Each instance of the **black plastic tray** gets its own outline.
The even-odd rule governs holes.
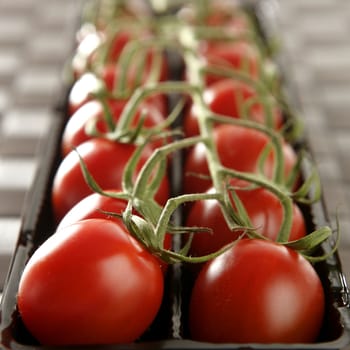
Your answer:
[[[168,271],[166,283],[165,298],[159,314],[153,325],[140,340],[132,344],[100,346],[63,347],[66,349],[75,348],[86,349],[128,349],[132,350],[145,349],[199,349],[203,350],[232,349],[341,349],[350,343],[350,311],[349,306],[350,296],[337,252],[325,261],[317,264],[317,270],[322,281],[326,294],[326,313],[321,334],[317,342],[310,344],[213,344],[187,340],[183,319],[185,314],[186,292],[186,270],[180,265],[171,266]],[[59,151],[60,140],[65,121],[65,108],[57,110],[57,117],[53,118],[50,134],[40,148],[41,163],[33,185],[27,195],[18,240],[6,281],[1,304],[0,315],[0,348],[15,350],[42,350],[55,348],[39,345],[28,332],[22,322],[16,308],[16,295],[21,274],[28,259],[37,247],[50,235],[54,232],[52,209],[50,203],[50,193],[53,176],[60,160]],[[325,202],[321,202],[303,209],[309,228],[313,230],[325,225],[329,225]],[[271,34],[271,26],[273,18],[269,17],[271,13],[263,11],[267,1],[259,1],[250,2],[250,7],[253,4],[257,19],[261,25],[261,29],[267,37]],[[300,109],[297,93],[286,73],[285,86],[292,107]],[[280,56],[278,63],[283,72],[286,66],[285,57]],[[327,241],[322,246],[323,251],[330,251],[332,243]],[[306,164],[303,171],[306,176],[310,170]]]

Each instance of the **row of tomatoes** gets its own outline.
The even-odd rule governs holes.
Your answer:
[[[289,208],[283,201],[291,201],[291,193],[301,185],[293,170],[298,162],[298,156],[290,143],[282,138],[286,123],[281,105],[266,85],[271,77],[267,72],[268,59],[255,39],[257,34],[249,16],[241,8],[220,7],[217,1],[214,12],[209,1],[209,8],[183,7],[172,19],[144,20],[144,13],[134,12],[126,5],[115,7],[113,22],[100,20],[81,27],[73,62],[74,81],[68,99],[68,118],[62,137],[62,159],[52,183],[52,207],[57,226],[56,232],[34,252],[24,270],[18,292],[18,309],[25,325],[40,343],[53,345],[123,343],[137,341],[152,323],[163,301],[164,279],[170,262],[197,262],[195,269],[190,269],[193,279],[187,319],[190,337],[196,340],[215,342],[311,342],[317,339],[323,322],[325,301],[322,284],[312,265],[299,253],[281,243],[298,240],[306,235],[307,227],[301,210],[294,201]],[[163,49],[165,45],[179,53],[184,67],[180,82],[170,82],[171,68]],[[168,98],[174,91],[182,95],[181,138],[171,127],[172,120],[178,121],[175,111],[169,111]],[[174,192],[169,172],[178,150],[182,151],[181,192]],[[183,222],[177,227],[170,221],[175,206],[182,206]],[[172,244],[173,234],[181,232],[181,250],[175,250]],[[195,40],[187,44],[186,30]]]

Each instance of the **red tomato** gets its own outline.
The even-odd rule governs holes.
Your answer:
[[[68,113],[71,117],[79,108],[89,100],[94,99],[93,94],[96,94],[101,91],[104,87],[104,82],[96,74],[88,72],[79,77],[79,79],[75,81],[71,88],[69,92],[68,99]]]
[[[71,117],[66,124],[62,137],[62,152],[63,156],[67,155],[71,150],[80,144],[94,137],[86,132],[86,127],[88,123],[95,121],[97,130],[101,133],[109,132],[108,127],[103,108],[102,103],[97,100],[91,100],[80,107]],[[150,129],[164,122],[165,118],[156,107],[149,103],[145,102],[141,103],[132,121],[132,126],[136,127],[140,121],[141,114],[144,119],[143,126]],[[113,118],[114,123],[117,123],[124,108],[127,102],[126,100],[112,99],[108,101],[108,105]],[[160,146],[159,142],[155,142],[154,147]]]
[[[31,257],[22,274],[18,292],[18,308],[25,325],[35,338],[44,345],[104,344],[133,342],[141,336],[153,321],[161,304],[163,293],[163,276],[157,259],[153,256],[121,226],[114,222],[101,219],[90,219],[68,226],[52,236],[38,248]]]
[[[259,74],[259,66],[260,54],[256,46],[244,41],[235,41],[231,43],[220,42],[208,44],[202,49],[201,53],[209,65],[221,66],[243,71],[245,72],[253,78],[257,78]],[[209,85],[219,80],[219,76],[208,75],[206,79],[208,85]]]
[[[210,13],[207,19],[207,24],[212,27],[221,27],[225,33],[238,36],[242,35],[248,31],[251,30],[251,26],[246,16],[241,12],[235,8],[235,4],[231,4],[231,8],[229,9],[233,12],[228,13],[228,9],[227,4],[223,5],[218,12],[218,8],[215,3],[215,12]]]
[[[242,36],[246,32],[251,29],[250,21],[248,21],[248,18],[237,8],[237,4],[233,2],[215,2],[214,9],[209,9],[211,10],[206,13],[206,17],[198,16],[198,12],[196,6],[192,4],[187,4],[181,8],[178,14],[178,17],[187,22],[193,24],[198,24],[205,25],[210,28],[211,27],[220,27],[225,33],[238,36]]]
[[[269,144],[270,140],[266,134],[255,129],[232,125],[219,125],[213,130],[213,135],[215,143],[220,160],[224,166],[238,171],[249,172],[256,172],[259,158],[265,147]],[[210,179],[200,178],[192,175],[199,174],[209,175],[209,171],[206,158],[206,148],[202,143],[198,143],[189,151],[186,157],[184,167],[184,193],[205,192],[211,185]],[[289,143],[283,143],[282,148],[284,159],[284,173],[287,177],[298,160],[295,152]],[[264,172],[267,177],[272,178],[275,161],[274,152],[271,150],[265,162]]]
[[[137,147],[134,145],[110,141],[105,139],[96,138],[87,141],[77,147],[77,151],[85,163],[90,173],[102,189],[120,188],[124,170],[126,164]],[[78,155],[75,151],[71,151],[63,160],[59,166],[55,175],[52,190],[52,203],[55,216],[58,221],[77,203],[92,192],[88,186],[83,176]],[[156,200],[163,205],[169,197],[169,182],[167,177],[165,176],[156,195]],[[152,153],[152,147],[145,147],[145,148],[139,163],[139,169],[146,161]]]
[[[238,238],[244,232],[240,231],[231,231],[227,225],[221,210],[218,200],[202,200],[194,203],[189,212],[186,222],[186,226],[208,227],[213,231],[209,233],[203,232],[194,235],[190,250],[192,256],[201,256],[212,253]],[[233,179],[229,183],[236,188],[243,188],[235,191],[242,203],[250,219],[252,226],[255,227],[258,233],[272,240],[276,241],[283,219],[283,208],[279,199],[272,193],[263,187],[248,189],[249,183]],[[295,203],[293,206],[293,214],[292,225],[289,238],[290,241],[304,237],[307,232],[302,212]],[[214,187],[207,192],[215,193]],[[234,209],[235,207],[234,203],[231,196],[231,202]]]
[[[131,90],[131,92],[141,85],[144,85],[149,77],[152,67],[153,62],[155,58],[155,54],[151,51],[146,55],[146,59],[144,71],[141,77],[141,81],[138,83],[137,69],[133,66],[129,67],[127,79],[127,88]],[[114,64],[108,64],[103,67],[101,74],[101,78],[105,83],[108,91],[113,91],[116,87],[120,78],[121,74],[123,68],[119,67]],[[157,93],[150,96],[145,100],[157,107],[163,115],[167,115],[167,101],[166,97],[162,94]],[[164,57],[161,62],[161,66],[159,68],[159,81],[163,81],[167,80],[168,76],[168,69],[167,64]]]
[[[105,42],[104,44],[108,43],[108,50],[107,54],[103,51],[107,48],[102,46],[102,51],[98,52],[98,51],[94,54],[92,59],[95,59],[102,54],[106,54],[106,56],[103,63],[112,62],[117,62],[126,45],[135,38],[133,37],[132,33],[124,30],[119,30],[115,34],[111,34],[105,33]],[[112,40],[107,37],[113,36]],[[108,40],[112,41],[109,44]]]
[[[306,343],[316,341],[323,321],[325,299],[321,282],[316,272],[309,262],[295,251],[271,241],[244,239],[239,241],[230,249],[204,266],[195,282],[191,298],[189,324],[192,337],[197,340],[209,342],[226,343]]]
[[[103,30],[97,31],[95,27],[95,30],[90,30],[90,32],[83,36],[79,42],[74,56],[72,62],[72,66],[75,78],[77,78],[88,71],[90,66],[95,70],[99,68],[99,66],[111,63],[116,64],[127,44],[134,40],[140,40],[141,36],[144,39],[150,39],[151,34],[145,30],[141,32],[135,32],[123,30],[123,29],[115,31]],[[134,18],[130,17],[130,20],[135,20]]]
[[[93,193],[84,198],[71,208],[58,224],[56,231],[59,231],[63,228],[79,221],[90,219],[102,219],[116,221],[120,225],[127,229],[121,217],[114,215],[106,214],[110,213],[122,215],[125,209],[127,204],[126,200],[105,196],[98,193]],[[172,234],[166,234],[164,241],[164,248],[169,250],[172,246]],[[167,269],[167,264],[163,261],[160,260],[160,264],[164,273]]]
[[[74,83],[70,91],[68,98],[68,114],[71,116],[84,104],[88,101],[94,98],[94,94],[98,94],[105,89],[110,92],[114,89],[120,78],[121,72],[121,67],[111,64],[104,66],[101,73],[101,77],[92,73],[85,73],[76,81]],[[145,99],[159,109],[162,114],[166,115],[167,111],[167,105],[166,96],[159,94],[155,94]],[[131,94],[136,87],[135,76],[135,72],[128,71],[127,76],[127,80],[126,84]]]
[[[221,67],[230,68],[235,70],[244,72],[254,79],[258,78],[259,74],[259,62],[261,59],[260,54],[256,46],[246,41],[235,41],[231,42],[221,41],[217,41],[210,42],[206,41],[202,43],[199,49],[199,56],[203,59],[206,66]],[[221,75],[216,75],[212,73],[207,73],[205,77],[205,82],[207,86],[224,79],[228,79]]]
[[[241,109],[243,104],[249,103],[257,98],[257,93],[251,85],[239,80],[227,79],[223,79],[214,83],[205,89],[203,96],[203,100],[210,110],[218,114],[234,118],[243,118]],[[195,105],[192,105],[185,117],[184,122],[184,130],[187,137],[199,134],[198,119],[198,113]],[[258,102],[254,102],[249,109],[248,119],[264,124],[269,125],[269,121],[267,118],[264,105]],[[272,115],[272,124],[273,128],[278,129],[282,126],[283,121],[281,112],[278,108],[274,108]]]
[[[141,74],[141,80],[139,86],[145,83],[149,77],[154,61],[156,58],[156,54],[154,50],[149,49],[146,54],[144,60],[143,74]],[[101,75],[110,90],[115,86],[115,74],[116,63],[112,62],[107,64],[102,68]],[[158,66],[159,74],[158,80],[161,81],[167,80],[168,76],[168,69],[166,60],[162,56],[161,59],[160,66]],[[129,87],[134,89],[137,85],[137,65],[131,65],[127,68],[129,69],[130,81],[132,83]],[[122,67],[117,69],[123,69]]]
[[[70,209],[67,213],[60,221],[56,229],[58,231],[65,227],[82,220],[91,219],[103,219],[115,221],[119,223],[119,224],[123,224],[122,218],[117,216],[111,215],[106,214],[106,212],[113,213],[121,215],[125,209],[127,204],[126,200],[121,199],[113,198],[96,193],[93,193],[85,197]],[[117,193],[119,191],[113,191]]]

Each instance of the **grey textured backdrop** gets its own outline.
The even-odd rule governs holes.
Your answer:
[[[0,291],[2,288],[4,279],[8,269],[9,263],[16,241],[19,229],[24,197],[34,178],[36,170],[40,163],[38,144],[47,136],[53,114],[53,107],[62,86],[61,77],[62,68],[65,63],[72,48],[74,32],[80,1],[76,0],[0,0]]]
[[[350,276],[350,160],[350,42],[349,38],[350,30],[350,2],[341,0],[296,0],[292,1],[280,0],[279,19],[285,50],[291,63],[291,76],[297,86],[302,103],[307,135],[310,141],[322,179],[325,200],[334,225],[336,212],[338,212],[341,228],[341,237],[340,254],[348,281]]]

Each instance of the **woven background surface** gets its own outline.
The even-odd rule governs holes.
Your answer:
[[[80,0],[0,0],[0,292],[2,287],[19,230],[24,198],[31,185],[40,162],[38,145],[47,135],[53,115],[53,107],[61,88],[61,71],[71,49]],[[350,68],[350,2],[342,0],[281,0],[270,3],[272,10],[277,8],[279,25],[284,50],[290,63],[288,73],[297,87],[302,103],[306,129],[322,179],[324,194],[333,225],[335,212],[339,215],[342,233],[340,253],[345,273],[350,281],[350,219],[349,215],[350,201]]]
[[[53,110],[54,105],[62,88],[61,72],[71,50],[73,42],[74,32],[79,6],[79,0],[61,0],[0,0],[0,291],[4,281],[20,227],[24,198],[34,179],[36,170],[40,164],[39,145],[48,135],[51,121],[54,115]]]

